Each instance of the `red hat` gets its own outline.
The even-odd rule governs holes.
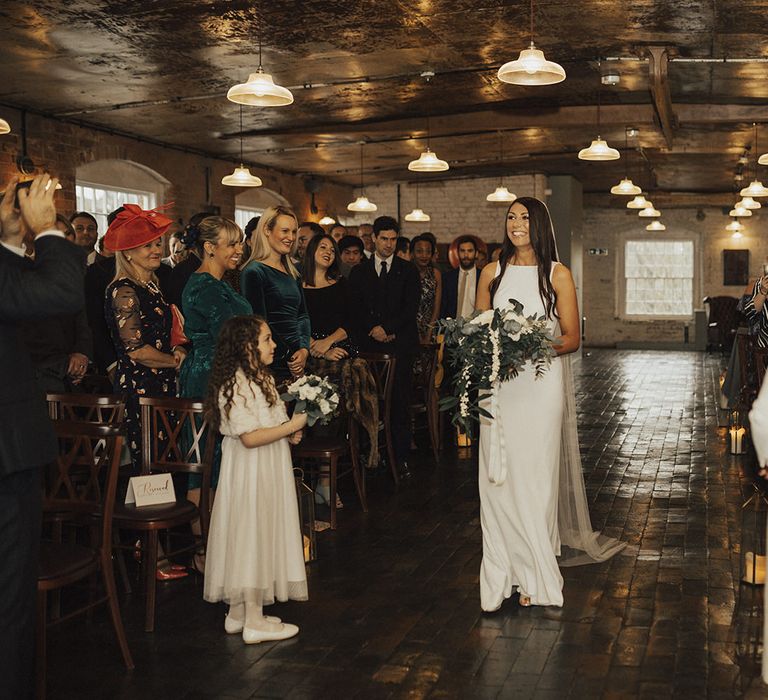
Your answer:
[[[173,222],[171,219],[159,213],[156,209],[146,211],[134,204],[124,204],[123,209],[115,218],[108,228],[103,240],[103,244],[112,251],[123,251],[139,247],[154,240],[166,232]]]

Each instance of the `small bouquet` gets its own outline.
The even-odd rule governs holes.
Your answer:
[[[490,412],[479,404],[491,396],[495,383],[507,381],[517,376],[526,362],[531,361],[536,377],[543,376],[556,354],[554,348],[555,342],[545,317],[533,315],[526,317],[523,312],[523,304],[510,298],[508,307],[477,312],[470,317],[438,320],[439,332],[444,335],[447,359],[454,371],[452,394],[440,400],[440,409],[452,411],[452,423],[462,428],[463,432],[472,435],[474,423],[479,423],[481,417],[493,418]]]
[[[317,421],[324,425],[328,423],[338,410],[340,400],[337,386],[325,379],[316,375],[305,375],[296,380],[287,387],[287,391],[280,396],[283,401],[295,401],[295,413],[306,413],[308,418],[307,422],[308,426],[313,426]]]

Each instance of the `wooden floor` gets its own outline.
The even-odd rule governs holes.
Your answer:
[[[565,570],[564,608],[520,608],[515,597],[493,615],[480,612],[478,578],[481,550],[475,455],[447,447],[439,465],[434,465],[425,449],[413,462],[414,477],[396,492],[385,475],[369,481],[370,513],[363,515],[347,487],[337,531],[319,534],[320,560],[309,567],[310,602],[277,605],[267,610],[302,628],[296,640],[245,647],[238,635],[228,636],[223,631],[224,607],[204,603],[200,577],[160,585],[156,633],[144,634],[140,596],[125,600],[124,616],[137,670],[125,672],[106,615],[99,612],[91,622],[74,622],[50,631],[49,678],[51,698],[492,698],[705,698],[762,697],[748,612],[761,604],[762,590],[738,585],[742,500],[751,487],[741,474],[743,458],[730,457],[725,450],[725,429],[717,429],[715,389],[720,359],[697,354],[594,350],[576,365],[581,442],[594,526],[629,543],[625,553],[603,564]]]

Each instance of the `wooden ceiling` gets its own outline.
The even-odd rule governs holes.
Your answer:
[[[260,3],[222,0],[40,1],[33,4],[5,0],[0,7],[4,35],[0,50],[0,103],[233,159],[239,153],[239,107],[225,99],[226,90],[256,69],[260,34],[265,70],[294,92],[295,104],[284,108],[243,108],[245,161],[349,184],[359,183],[360,142],[364,142],[366,182],[525,173],[573,174],[596,202],[627,171],[636,181],[690,204],[733,191],[739,156],[752,144],[752,121],[768,121],[768,0],[539,0],[535,5],[535,41],[548,57],[564,66],[568,79],[550,87],[518,87],[499,82],[495,71],[529,44],[529,0],[274,0]],[[622,152],[622,160],[605,164],[579,161],[576,153],[596,137],[598,90],[602,136]],[[416,176],[406,166],[424,149],[428,127],[433,148],[452,168],[440,176]],[[648,59],[651,46],[665,47],[670,60],[666,70],[654,74]],[[600,73],[610,67],[621,75],[618,86],[601,86]],[[639,128],[639,135],[625,142],[625,127]],[[768,124],[759,129],[763,143],[768,151]],[[753,176],[751,155],[745,185]]]

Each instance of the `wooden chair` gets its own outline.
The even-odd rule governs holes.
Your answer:
[[[123,398],[118,395],[69,394],[47,394],[49,416],[54,420],[73,420],[112,425],[121,425],[124,419],[125,406]]]
[[[351,415],[348,420],[348,432],[346,436],[338,437],[307,437],[298,445],[292,446],[292,456],[302,464],[309,460],[316,460],[322,464],[328,464],[327,470],[321,467],[318,471],[318,476],[329,476],[329,493],[330,525],[331,529],[336,529],[337,521],[336,495],[338,479],[348,474],[352,474],[356,489],[363,511],[368,511],[365,481],[362,474],[358,450],[359,437],[357,423]],[[338,471],[339,462],[348,454],[350,458],[350,468],[340,473]]]
[[[707,349],[718,348],[722,351],[731,350],[736,334],[736,330],[742,317],[737,308],[739,299],[728,296],[708,296],[703,298],[703,303],[707,306],[708,314]]]
[[[59,455],[46,480],[44,511],[68,512],[72,522],[84,524],[93,538],[89,547],[75,543],[41,542],[37,592],[37,697],[45,697],[46,666],[47,594],[90,576],[100,571],[105,589],[104,595],[80,608],[56,619],[50,624],[58,624],[103,602],[108,602],[113,625],[126,667],[133,670],[134,664],[127,642],[118,603],[112,560],[112,540],[113,514],[121,449],[123,440],[119,426],[60,420],[53,422],[60,448]],[[83,473],[88,475],[83,482]]]
[[[435,463],[439,461],[439,421],[438,392],[435,385],[435,381],[440,345],[435,343],[421,344],[417,357],[417,365],[421,371],[414,373],[413,396],[410,406],[411,415],[425,414],[425,416]]]
[[[396,359],[394,355],[379,353],[362,353],[358,356],[365,359],[375,380],[380,406],[380,431],[384,431],[387,457],[395,484],[399,484],[399,477],[397,465],[395,459],[391,423],[391,413],[392,393],[395,377]]]
[[[143,532],[143,575],[146,600],[145,609],[145,632],[155,631],[156,575],[159,532],[200,520],[201,536],[191,544],[165,553],[169,557],[184,552],[205,550],[210,514],[210,490],[211,472],[216,436],[203,420],[203,403],[187,399],[140,397],[142,436],[142,475],[159,472],[198,474],[202,476],[201,498],[199,506],[186,499],[183,494],[176,494],[176,503],[137,508],[135,504],[124,504],[121,498],[115,507],[115,524],[121,529]]]

